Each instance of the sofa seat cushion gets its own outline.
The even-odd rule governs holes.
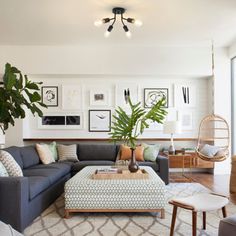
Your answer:
[[[55,167],[48,167],[48,166],[44,168],[31,168],[25,169],[23,170],[24,176],[28,177],[31,176],[38,176],[47,177],[49,180],[51,185],[55,183],[61,178],[70,172],[68,171],[69,167],[66,165],[64,165],[59,168]]]
[[[89,166],[111,166],[115,164],[116,163],[112,161],[102,160],[97,160],[92,161],[81,161],[77,163],[75,163],[72,167],[72,171],[74,172],[78,172],[84,168],[84,167]]]
[[[50,182],[48,178],[47,177],[39,176],[30,176],[29,178],[28,176],[29,184],[29,194],[30,200],[31,200],[37,196],[39,194],[45,190],[49,187],[50,187]]]
[[[63,170],[66,174],[70,172],[71,171],[71,167],[73,164],[73,162],[59,162],[61,163],[54,162],[56,163],[52,163],[45,166],[44,164],[41,164],[30,167],[30,169],[40,169],[55,168],[61,170]]]
[[[158,164],[156,162],[146,161],[144,162],[138,162],[138,163],[140,167],[143,166],[148,166],[152,167],[152,169],[156,172],[160,171],[159,170]]]
[[[96,160],[101,160],[114,161],[116,160],[117,150],[116,145],[106,144],[79,144],[77,149],[77,153],[79,161]]]

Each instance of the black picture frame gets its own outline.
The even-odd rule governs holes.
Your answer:
[[[167,97],[166,98],[166,102],[164,108],[168,108],[169,106],[169,93],[168,88],[144,88],[144,108],[151,108],[152,106],[152,104],[156,103],[157,99],[159,98],[159,99],[163,96]]]
[[[41,88],[41,92],[42,102],[48,106],[49,107],[58,107],[58,86],[42,86]]]
[[[89,132],[110,132],[111,130],[111,110],[98,109],[96,110],[89,110]]]

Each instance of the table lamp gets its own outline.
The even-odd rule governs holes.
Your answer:
[[[0,130],[0,149],[3,148],[4,148],[5,142],[5,136],[2,132],[1,128]]]
[[[171,144],[168,151],[170,155],[171,154],[175,154],[175,150],[174,146],[173,135],[179,133],[181,133],[181,125],[179,121],[166,121],[164,124],[164,133],[167,134],[171,134]]]

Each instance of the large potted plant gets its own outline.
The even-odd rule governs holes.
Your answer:
[[[132,172],[136,172],[138,169],[138,165],[135,159],[135,153],[136,143],[139,136],[143,133],[145,129],[149,127],[149,121],[160,123],[164,123],[163,122],[167,113],[164,107],[166,101],[164,97],[157,102],[152,106],[150,110],[146,110],[142,108],[141,103],[133,104],[129,96],[128,95],[127,101],[129,105],[130,109],[130,114],[126,114],[128,113],[120,107],[115,110],[117,114],[113,115],[114,121],[112,122],[111,131],[109,134],[111,139],[115,142],[119,141],[130,147],[131,151],[131,157],[129,165],[129,170]]]
[[[0,128],[4,134],[6,129],[7,130],[10,124],[14,126],[15,122],[14,119],[21,118],[19,119],[25,118],[25,112],[26,108],[30,110],[33,114],[37,114],[42,118],[43,114],[39,107],[48,107],[43,103],[41,101],[41,96],[38,91],[40,90],[39,85],[43,83],[39,83],[33,82],[28,79],[27,75],[22,75],[21,71],[7,63],[5,66],[5,72],[3,76],[3,80],[0,86]]]

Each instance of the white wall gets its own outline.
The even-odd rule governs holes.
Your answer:
[[[110,46],[89,45],[76,47],[62,46],[0,46],[0,59],[1,71],[3,71],[3,66],[7,61],[20,68],[23,72],[36,77],[42,75],[49,78],[62,75],[67,76],[74,75],[81,78],[85,75],[89,76],[102,78],[103,75],[114,78],[121,76],[124,78],[130,77],[135,78],[145,78],[149,76],[156,79],[162,76],[170,76],[174,80],[180,77],[184,78],[193,77],[197,78],[209,76],[211,73],[211,61],[210,48],[172,47],[141,47],[137,46],[125,47],[121,45]],[[229,80],[230,76],[229,60],[226,49],[221,49],[216,51],[216,71],[215,94],[215,112],[220,114],[230,121]],[[20,120],[14,128],[10,128],[6,136],[7,145],[17,145],[22,144],[22,124]],[[216,165],[216,173],[225,173],[229,171],[229,163],[225,164],[220,163]],[[200,91],[198,96],[201,97]]]

